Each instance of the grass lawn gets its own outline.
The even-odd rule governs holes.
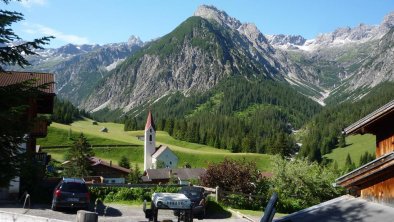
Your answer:
[[[376,139],[374,135],[368,134],[364,134],[366,135],[354,135],[346,137],[346,143],[349,145],[343,148],[338,148],[334,149],[331,153],[324,155],[329,159],[337,161],[339,169],[344,167],[347,155],[349,153],[352,160],[356,165],[357,167],[359,164],[360,156],[366,152],[367,151],[370,153],[375,154],[376,145],[375,143]]]
[[[48,137],[37,140],[37,144],[44,146],[65,145],[71,145],[73,140],[69,139],[70,130],[73,138],[82,133],[87,137],[90,144],[130,144],[130,147],[108,148],[94,148],[95,155],[104,160],[118,163],[122,156],[128,157],[132,164],[138,163],[141,168],[143,165],[143,141],[138,140],[137,136],[145,134],[143,131],[123,131],[123,124],[111,123],[98,123],[98,125],[93,125],[91,120],[85,119],[72,123],[71,125],[67,125],[56,123],[52,123],[48,130]],[[156,134],[156,145],[162,144],[170,147],[175,152],[179,159],[178,166],[182,166],[186,162],[190,163],[192,167],[206,167],[209,162],[221,162],[225,157],[240,160],[244,158],[250,161],[255,161],[259,169],[265,171],[270,170],[270,155],[265,154],[245,153],[232,153],[227,150],[220,149],[200,144],[186,142],[178,140],[172,137],[167,132],[159,131]],[[67,149],[64,148],[60,149],[45,149],[53,158],[59,161],[64,161],[64,154]],[[108,133],[99,132],[104,127],[108,128]]]

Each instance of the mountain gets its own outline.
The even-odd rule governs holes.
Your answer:
[[[127,111],[148,101],[153,102],[161,97],[173,92],[179,91],[186,96],[191,93],[204,92],[210,89],[222,80],[231,76],[240,75],[246,78],[259,78],[274,79],[278,81],[291,81],[293,85],[304,87],[309,91],[316,90],[306,85],[310,79],[312,83],[314,77],[304,73],[302,69],[288,60],[285,54],[274,49],[254,24],[247,23],[243,24],[212,6],[200,6],[194,15],[178,26],[175,30],[163,37],[146,45],[137,53],[118,66],[114,71],[97,86],[90,96],[83,101],[82,105],[85,109],[96,111],[106,107],[111,110],[120,109]]]
[[[116,65],[141,48],[144,43],[137,37],[131,36],[127,43],[114,43],[101,46],[99,45],[78,45],[70,44],[54,49],[47,49],[37,50],[37,55],[26,57],[32,65],[25,67],[24,71],[33,71],[54,73],[56,81],[58,95],[69,100],[75,104],[79,104],[82,99],[88,94],[98,81],[107,75]],[[18,70],[18,67],[9,67],[9,69]]]
[[[389,49],[393,41],[390,36],[391,31],[394,27],[394,11],[385,16],[382,22],[378,25],[366,25],[362,24],[353,28],[346,27],[337,29],[333,32],[319,35],[314,39],[303,41],[301,37],[294,37],[282,35],[266,35],[273,47],[280,51],[287,52],[288,59],[300,67],[306,72],[315,73],[318,87],[324,92],[320,102],[325,103],[335,103],[347,100],[357,100],[366,95],[374,87],[385,81],[392,81],[392,66],[390,60],[392,56]]]

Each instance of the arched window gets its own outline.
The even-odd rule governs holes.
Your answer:
[[[149,141],[152,141],[152,135],[149,135]]]

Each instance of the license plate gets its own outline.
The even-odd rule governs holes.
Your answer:
[[[79,198],[67,198],[67,201],[78,202],[79,200]]]

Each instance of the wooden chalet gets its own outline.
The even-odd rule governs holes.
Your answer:
[[[376,159],[341,177],[336,180],[336,184],[344,187],[355,192],[356,196],[361,196],[362,198],[391,205],[394,205],[394,100],[393,100],[375,111],[344,129],[344,134],[360,134],[369,133],[376,136]]]
[[[90,176],[85,178],[88,181],[92,183],[112,183],[123,184],[126,182],[126,178],[127,178],[131,171],[132,170],[117,165],[112,163],[112,161],[108,162],[96,157],[90,157],[85,160],[88,161],[90,165]],[[72,160],[69,160],[62,163],[62,164],[66,169]],[[101,178],[102,179],[97,179],[97,178]]]
[[[49,124],[47,120],[39,118],[37,118],[38,114],[52,114],[53,112],[55,89],[54,75],[49,73],[20,72],[12,72],[0,72],[0,87],[9,86],[15,84],[21,83],[30,80],[35,80],[34,85],[35,86],[47,85],[47,88],[41,89],[42,93],[36,98],[31,98],[25,103],[29,106],[26,112],[25,119],[26,117],[26,123],[34,121],[34,124],[27,138],[26,147],[26,151],[34,153],[36,149],[36,138],[46,137],[47,133],[47,127]]]

